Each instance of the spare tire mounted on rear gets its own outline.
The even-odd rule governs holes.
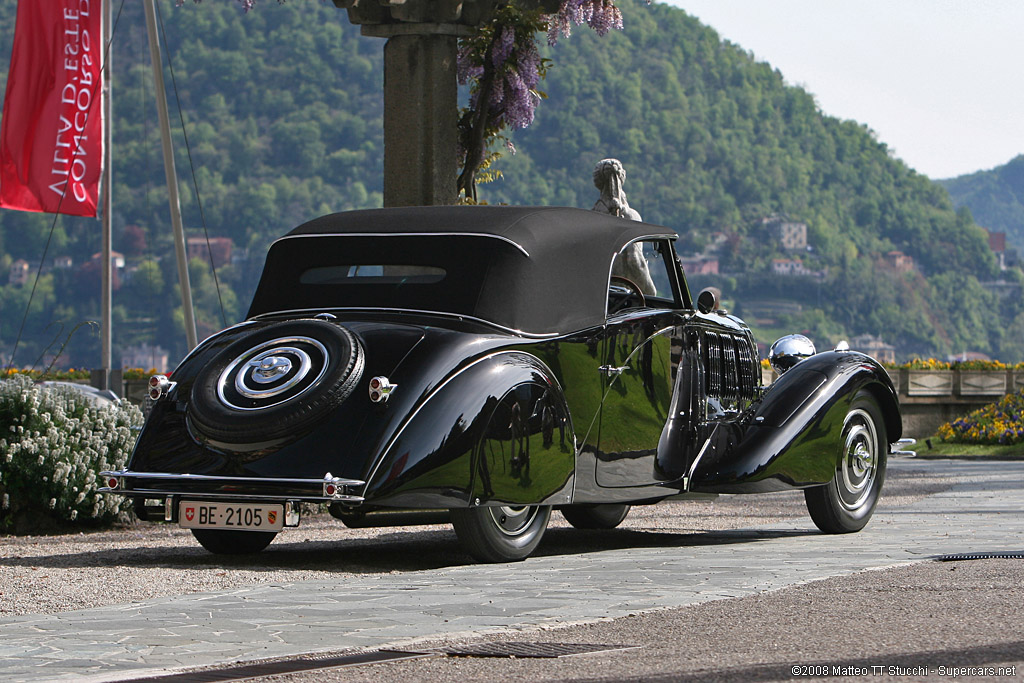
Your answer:
[[[301,319],[267,325],[243,335],[220,351],[208,365],[199,372],[192,389],[188,413],[190,421],[198,432],[212,439],[229,443],[252,443],[302,435],[349,395],[362,374],[364,353],[357,339],[345,328],[328,321]]]

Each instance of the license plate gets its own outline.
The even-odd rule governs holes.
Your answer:
[[[284,510],[282,504],[267,504],[181,501],[179,505],[179,526],[187,528],[210,529],[228,529],[274,531],[282,531],[284,524]]]

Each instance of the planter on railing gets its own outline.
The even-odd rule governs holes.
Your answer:
[[[1015,392],[1024,390],[1024,370],[1012,370],[1012,383],[1010,387],[1010,392]]]
[[[961,396],[1001,396],[1007,394],[1007,373],[1003,370],[959,370],[959,392]]]
[[[949,370],[907,370],[908,375],[907,388],[907,396],[947,396],[953,394],[953,372]]]

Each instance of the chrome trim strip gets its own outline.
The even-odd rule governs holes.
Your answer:
[[[683,490],[685,492],[689,492],[694,473],[698,465],[710,446],[713,439],[717,436],[717,432],[721,426],[721,423],[717,423],[712,430],[712,432],[704,443],[697,455],[695,457],[683,479],[685,483]]]
[[[373,313],[402,313],[434,316],[464,320],[468,320],[484,324],[509,334],[531,339],[550,339],[564,335],[564,332],[544,333],[532,333],[507,327],[472,315],[447,312],[416,309],[366,307],[316,307],[318,308],[290,309],[266,312],[253,317],[252,321],[260,320],[270,316],[276,316],[284,314],[303,314],[312,311],[322,311],[326,308],[335,311],[352,311],[356,312],[365,311]],[[348,321],[341,320],[338,324],[343,324]]]
[[[129,470],[101,471],[100,477],[124,477],[142,479],[168,479],[181,482],[199,481],[210,482],[241,482],[259,484],[271,483],[276,484],[295,484],[315,486],[322,486],[325,482],[339,486],[358,486],[365,485],[364,481],[328,476],[319,479],[291,478],[240,477],[188,474],[163,473],[151,472],[134,472]],[[133,491],[139,489],[128,489]]]
[[[530,256],[527,250],[521,245],[507,237],[490,233],[454,232],[366,232],[354,233],[345,232],[341,233],[312,233],[292,235],[287,235],[276,240],[271,244],[271,248],[279,242],[292,239],[324,237],[427,237],[450,236],[481,237],[497,239],[513,246],[526,256]]]

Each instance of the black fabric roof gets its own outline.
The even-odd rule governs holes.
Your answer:
[[[332,214],[302,224],[272,245],[248,315],[253,316],[276,311],[342,307],[395,308],[435,311],[473,316],[515,330],[536,334],[561,333],[603,324],[611,260],[628,243],[643,237],[675,237],[675,233],[664,227],[621,219],[592,211],[560,207],[440,206],[365,210]],[[341,264],[431,266],[443,268],[447,274],[441,281],[427,284],[408,281],[386,284],[304,284],[299,280],[308,269]]]

